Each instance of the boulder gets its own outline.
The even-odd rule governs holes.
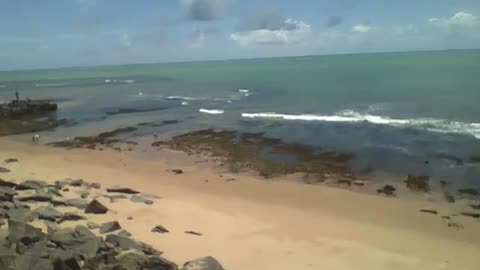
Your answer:
[[[34,242],[39,241],[45,238],[45,236],[42,232],[41,229],[36,228],[29,224],[11,219],[8,220],[9,229],[8,240],[13,243],[16,243],[20,241],[20,240],[29,239],[30,242]]]
[[[44,188],[48,188],[48,184],[46,182],[38,180],[27,180],[22,182],[17,185],[16,190],[36,190]]]
[[[133,196],[129,199],[133,202],[138,203],[144,203],[148,205],[152,205],[154,203],[153,200],[151,200],[139,195],[131,195]]]
[[[12,172],[8,169],[3,167],[0,167],[0,173],[7,173]]]
[[[9,187],[4,186],[0,186],[0,201],[3,202],[9,202],[13,201],[14,196],[17,195],[16,191],[13,189]]]
[[[65,213],[58,221],[59,225],[60,224],[66,221],[73,221],[84,220],[87,218],[76,213]]]
[[[3,187],[14,188],[18,185],[16,183],[2,179],[0,179],[0,186]]]
[[[170,270],[177,270],[178,266],[174,263],[162,257],[150,257],[143,265],[142,263],[141,269]]]
[[[55,221],[63,216],[63,213],[59,211],[52,207],[48,206],[49,207],[40,207],[32,211],[38,213],[38,219],[46,220],[48,221],[55,222]]]
[[[143,252],[147,255],[159,255],[162,253],[161,252],[146,244],[138,241],[136,241],[128,237],[113,234],[109,234],[105,239],[105,243],[106,243],[116,248],[118,248],[122,250],[130,250],[134,249],[139,250]]]
[[[79,187],[83,185],[88,185],[88,183],[84,182],[83,179],[69,179],[69,184],[70,186]]]
[[[6,211],[5,216],[11,220],[14,220],[24,222],[31,222],[38,218],[38,213],[37,213],[26,208],[13,208]]]
[[[87,227],[92,230],[95,229],[101,228],[100,227],[100,225],[94,222],[90,221],[88,222],[87,223]]]
[[[224,269],[218,261],[214,258],[210,256],[202,258],[201,258],[185,263],[182,269],[183,270],[224,270]]]
[[[420,176],[408,175],[407,180],[405,181],[407,188],[411,189],[411,190],[423,192],[427,192],[431,189],[430,188],[429,182],[430,178],[429,176]]]
[[[377,193],[380,194],[384,194],[388,196],[395,196],[395,194],[396,188],[390,185],[386,185],[382,188],[377,190]]]
[[[85,209],[85,213],[90,214],[104,214],[108,212],[108,208],[95,199],[89,203]]]
[[[53,264],[50,260],[41,258],[36,256],[24,255],[16,257],[15,262],[15,269],[18,270],[54,270],[53,265]]]
[[[116,193],[133,194],[139,194],[140,192],[129,188],[117,186],[109,188],[107,188],[107,192],[110,193]]]
[[[123,230],[117,233],[118,236],[128,237],[131,237],[132,235],[131,233],[125,230]]]
[[[65,205],[68,206],[75,207],[79,209],[84,209],[88,206],[89,202],[87,200],[75,198],[73,199],[69,199],[65,200]]]
[[[183,170],[179,169],[175,169],[171,170],[174,174],[179,175],[179,174],[183,174]]]
[[[16,199],[21,202],[48,202],[52,201],[52,195],[48,192],[42,189],[37,189],[35,193],[36,194],[24,196],[17,196]]]
[[[119,200],[123,199],[127,199],[128,197],[126,195],[122,194],[119,194],[110,196],[106,195],[105,197],[110,199],[110,202],[113,203]]]
[[[88,186],[91,188],[96,189],[100,189],[101,188],[101,184],[97,183],[92,183]]]
[[[118,230],[122,229],[121,228],[120,224],[116,221],[111,221],[113,222],[109,222],[103,223],[100,227],[100,233],[103,234],[111,232]]]

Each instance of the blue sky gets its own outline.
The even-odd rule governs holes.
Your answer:
[[[262,0],[41,0],[1,0],[0,5],[0,70],[72,66],[160,62],[282,56],[395,51],[480,48],[480,0],[404,0],[400,1],[372,0]]]

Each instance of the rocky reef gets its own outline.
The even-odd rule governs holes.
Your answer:
[[[292,143],[288,143],[276,138],[265,137],[263,133],[243,133],[235,131],[217,131],[209,129],[192,132],[174,137],[170,140],[156,142],[151,145],[157,147],[165,147],[186,152],[193,155],[206,155],[211,159],[219,161],[221,165],[227,167],[231,172],[248,171],[256,171],[263,177],[268,178],[297,173],[304,174],[309,181],[322,182],[328,178],[347,179],[352,182],[355,177],[346,164],[355,156],[350,153],[343,153]]]

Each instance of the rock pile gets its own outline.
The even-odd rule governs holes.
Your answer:
[[[99,184],[90,184],[80,179],[68,179],[57,181],[53,184],[37,180],[28,180],[18,183],[0,179],[0,269],[5,270],[155,270],[179,270],[176,264],[162,257],[161,252],[146,244],[131,238],[131,234],[123,229],[118,221],[107,222],[100,225],[87,220],[86,226],[62,227],[64,221],[86,220],[89,215],[99,215],[108,213],[109,209],[96,199],[87,199],[90,195],[89,189],[101,189]],[[113,187],[107,189],[107,193],[116,194],[108,197],[121,196],[126,199],[130,196],[131,202],[140,202],[149,205],[153,204],[153,200],[147,199],[148,195],[140,195],[139,191],[124,187]],[[207,257],[187,262],[182,269],[189,270],[223,270],[222,266],[212,257]],[[62,193],[70,188],[88,192],[71,192],[67,194],[88,194],[82,198],[75,198],[65,199]],[[77,208],[80,213],[73,213],[63,212],[61,208],[67,206]],[[163,233],[169,232],[163,226],[157,226],[151,231]],[[41,221],[45,224],[46,230],[42,229],[32,223]],[[100,237],[91,231],[98,229]]]

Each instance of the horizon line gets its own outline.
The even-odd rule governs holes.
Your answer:
[[[409,53],[432,52],[462,51],[480,50],[480,48],[458,48],[456,49],[447,49],[425,50],[390,51],[366,52],[358,52],[354,53],[350,52],[327,54],[313,54],[295,55],[283,56],[261,57],[230,58],[205,60],[186,60],[158,62],[141,62],[137,63],[115,64],[84,65],[72,66],[47,67],[41,68],[32,68],[8,69],[4,70],[0,69],[0,73],[28,72],[29,71],[50,71],[66,69],[77,69],[100,68],[114,67],[129,66],[152,65],[184,64],[191,63],[210,63],[221,62],[236,61],[261,60],[289,58],[316,57],[334,56],[357,55],[367,55],[395,53]]]

